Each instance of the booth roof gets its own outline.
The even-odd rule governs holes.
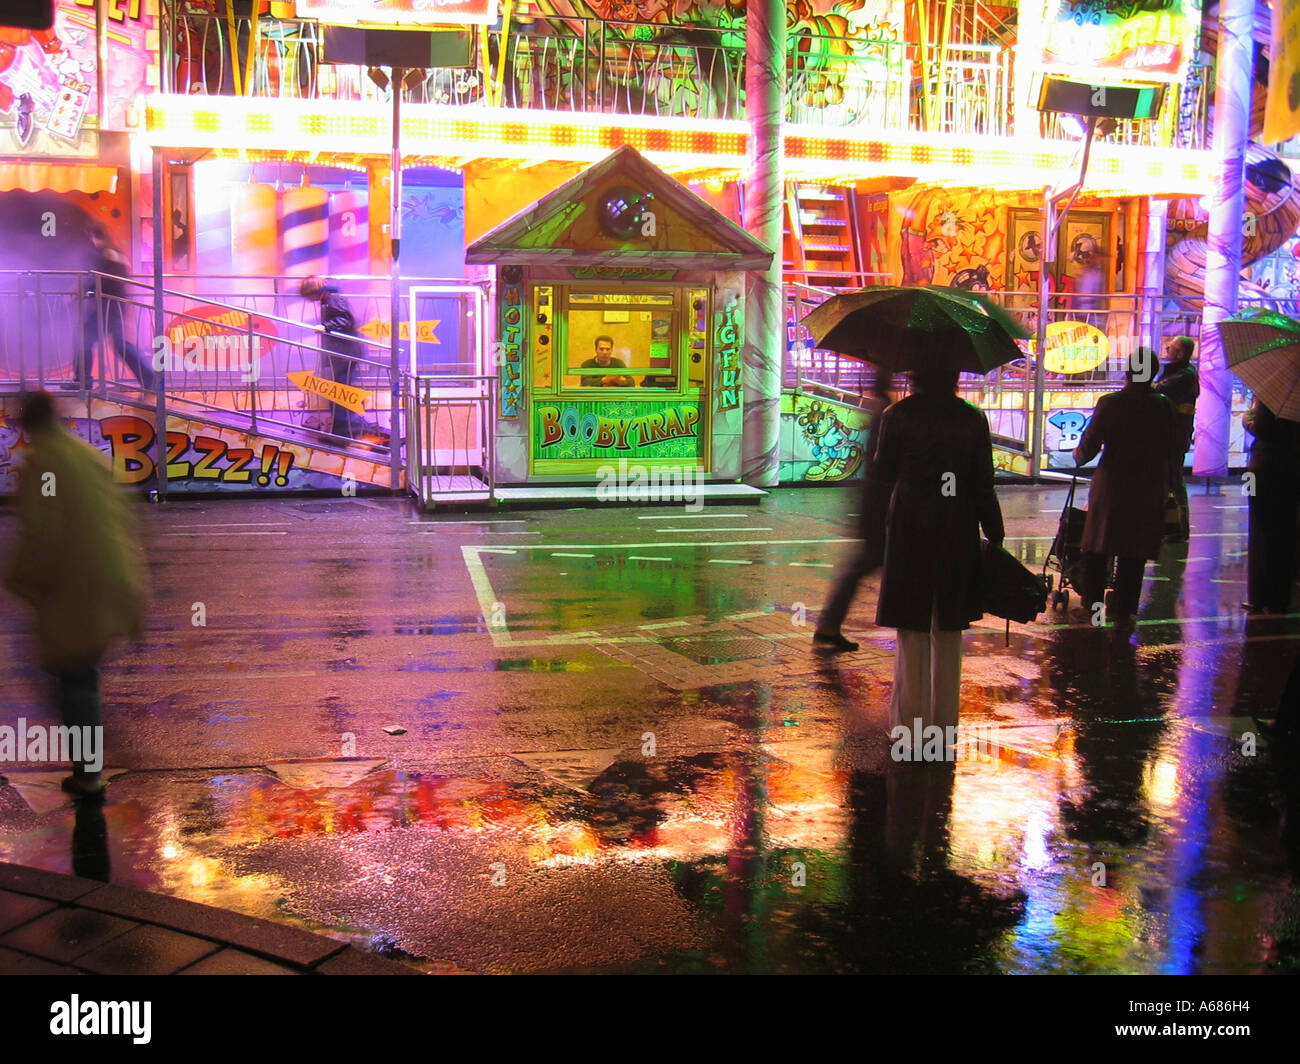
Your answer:
[[[560,263],[571,265],[642,266],[686,269],[767,269],[774,252],[629,146],[622,147],[469,244],[465,261],[470,264],[525,265]],[[677,243],[651,248],[577,248],[564,245],[565,215],[572,215],[572,206],[583,201],[593,190],[615,176],[654,196],[654,202],[680,215],[713,245],[706,248]],[[538,246],[536,233],[557,227],[556,238],[544,247]],[[681,227],[673,226],[673,237]]]

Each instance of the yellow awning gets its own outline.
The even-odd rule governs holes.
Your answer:
[[[84,193],[115,192],[118,174],[117,168],[77,163],[25,163],[21,164],[0,164],[0,192],[18,190],[33,192],[48,190],[59,192],[75,191]]]

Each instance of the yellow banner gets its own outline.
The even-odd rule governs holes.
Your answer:
[[[1269,82],[1262,139],[1267,145],[1285,141],[1300,133],[1300,5],[1282,0],[1275,0],[1273,7]]]
[[[302,371],[287,374],[288,379],[303,391],[315,394],[358,413],[364,413],[364,401],[368,393],[361,389],[320,377],[309,371]]]
[[[383,321],[373,320],[360,327],[361,334],[371,339],[378,341],[388,340],[391,334],[390,325]],[[424,343],[440,343],[435,331],[440,322],[438,319],[417,321],[417,341]],[[399,323],[399,339],[408,340],[410,331],[409,322],[404,321]]]

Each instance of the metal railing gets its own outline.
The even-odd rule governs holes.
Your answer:
[[[391,393],[390,346],[358,337],[354,340],[368,357],[351,357],[322,347],[317,326],[272,313],[259,307],[245,307],[165,287],[162,328],[155,321],[154,290],[149,283],[85,271],[0,271],[0,391],[16,391],[39,387],[77,393],[81,396],[154,405],[153,372],[161,361],[161,382],[169,412],[216,418],[259,433],[309,431],[323,443],[348,451],[354,446],[353,438],[333,433],[329,402],[299,390],[286,375],[303,371],[326,376],[338,361],[355,365],[349,374],[354,386],[385,398]]]
[[[501,106],[534,110],[744,121],[744,33],[722,25],[646,23],[563,16],[529,17],[486,32],[486,51],[476,42],[470,69],[431,69],[403,95],[407,102],[467,106]],[[822,21],[804,19],[787,27],[786,121],[792,124],[996,136],[1013,133],[1014,52],[1009,46],[988,40],[952,41],[945,48],[898,40],[892,27],[860,27],[841,37],[827,31]],[[321,63],[322,29],[314,20],[238,17],[180,11],[172,3],[166,17],[163,89],[175,93],[381,102],[387,97],[362,67]],[[1204,146],[1203,89],[1194,81],[1184,88],[1195,100],[1170,91],[1157,122],[1122,122],[1111,139],[1118,143],[1176,143],[1180,109],[1200,117],[1187,147]],[[1072,132],[1046,117],[1038,134],[1048,139],[1073,139]]]
[[[1070,321],[1093,325],[1107,336],[1108,359],[1078,373],[1045,371],[1045,390],[1049,403],[1069,405],[1077,400],[1081,408],[1091,407],[1093,395],[1123,387],[1122,358],[1142,342],[1150,343],[1160,354],[1168,337],[1187,335],[1200,343],[1202,306],[1201,302],[1120,292],[1087,297],[1098,302],[1084,309],[1068,305],[1076,296],[1066,293],[1056,295],[1047,311],[1049,322]],[[810,392],[859,406],[873,386],[876,370],[872,365],[815,347],[810,337],[798,322],[817,305],[836,293],[833,289],[794,284],[786,287],[788,342],[783,375],[784,388]],[[998,367],[986,375],[962,374],[958,393],[988,413],[993,431],[1009,446],[1012,440],[1028,449],[1030,427],[1028,413],[1034,406],[1034,361],[1027,345],[1026,357]],[[1013,291],[986,294],[1032,331],[1036,328],[1037,292]],[[1240,309],[1259,304],[1295,314],[1295,301],[1271,299],[1242,299]],[[1246,388],[1234,376],[1232,387],[1239,399],[1246,394]],[[906,391],[906,377],[899,377],[893,391]]]
[[[424,376],[404,374],[402,386],[406,430],[405,449],[407,486],[425,508],[432,508],[442,501],[481,501],[492,503],[495,499],[495,411],[496,380],[495,376],[459,375]]]

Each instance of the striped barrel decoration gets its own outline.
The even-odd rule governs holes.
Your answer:
[[[330,195],[329,212],[329,271],[331,275],[369,274],[369,245],[368,192],[347,190]]]
[[[322,189],[309,186],[287,189],[280,196],[280,229],[284,274],[291,276],[303,277],[329,273],[328,254],[328,194]]]
[[[267,184],[246,184],[235,187],[231,199],[231,213],[233,240],[233,257],[232,266],[235,273],[248,276],[275,276],[279,271],[279,254],[277,196],[275,189]]]

